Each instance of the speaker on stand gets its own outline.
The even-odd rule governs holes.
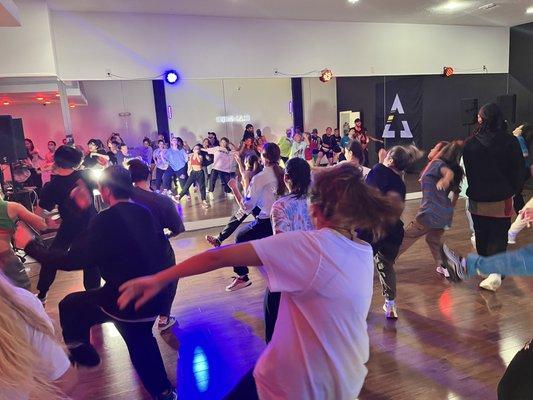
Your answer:
[[[461,121],[462,125],[467,127],[467,137],[471,136],[471,126],[477,124],[478,106],[478,98],[464,98],[466,99],[461,99],[460,104],[460,109]]]

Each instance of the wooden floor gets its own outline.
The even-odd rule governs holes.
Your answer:
[[[397,266],[399,318],[397,322],[386,321],[382,314],[382,299],[377,277],[374,286],[374,296],[368,321],[371,349],[369,371],[360,400],[413,399],[450,400],[454,399],[485,400],[496,399],[496,385],[514,355],[533,334],[533,305],[531,298],[533,279],[507,277],[498,293],[483,292],[476,287],[480,279],[454,285],[439,277],[425,243],[421,240],[399,259]],[[172,313],[179,319],[179,326],[163,336],[156,333],[171,381],[177,384],[180,399],[220,399],[254,363],[264,347],[263,339],[262,302],[265,283],[258,272],[252,272],[253,286],[234,293],[225,293],[224,288],[233,273],[229,268],[200,276],[184,279],[180,282]],[[91,340],[101,354],[103,362],[96,370],[82,370],[80,382],[73,396],[75,400],[120,399],[149,399],[148,395],[141,387],[131,366],[125,346],[112,323],[93,328]],[[67,293],[82,289],[80,273],[60,273],[50,293],[47,311],[56,322],[58,318],[57,302]],[[454,227],[444,235],[446,242],[463,253],[472,251],[464,210],[464,202],[460,201],[456,210]],[[172,240],[179,261],[208,248],[202,237],[218,229],[190,232]],[[409,201],[404,218],[408,222],[418,207],[418,201]],[[533,242],[533,230],[520,234],[517,246]],[[33,274],[39,270],[34,265]]]

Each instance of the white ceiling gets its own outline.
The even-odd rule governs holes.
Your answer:
[[[191,15],[250,18],[283,19],[400,23],[441,24],[454,25],[512,26],[533,21],[533,14],[526,15],[526,9],[533,6],[533,0],[457,0],[452,3],[460,4],[465,8],[453,10],[438,9],[449,0],[360,0],[353,5],[346,0],[47,0],[51,10],[64,11],[119,12]],[[488,10],[479,10],[478,7],[494,2],[498,7]]]

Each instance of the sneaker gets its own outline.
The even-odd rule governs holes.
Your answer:
[[[517,235],[513,233],[509,232],[508,233],[508,242],[506,243],[511,244],[516,244],[516,237]]]
[[[471,241],[472,246],[475,250],[476,248],[476,239],[475,234],[473,234],[470,239]]]
[[[169,316],[170,317],[159,316],[158,324],[157,325],[157,329],[161,332],[162,332],[170,328],[177,323],[177,321],[175,317]]]
[[[233,282],[224,289],[229,292],[231,291],[235,291],[249,286],[253,283],[249,279],[247,275],[246,275],[242,277],[238,276],[233,277]]]
[[[36,296],[41,303],[44,308],[46,306],[47,298],[47,294],[42,294],[41,292],[36,295]]]
[[[71,362],[72,362],[81,366],[91,367],[95,367],[99,365],[101,361],[99,356],[97,352],[94,347],[90,344],[81,344],[75,347],[69,348]]]
[[[221,243],[219,239],[215,237],[210,235],[206,235],[205,238],[208,243],[214,247],[220,247],[221,245]]]
[[[501,275],[499,274],[491,273],[487,278],[482,281],[479,285],[480,288],[491,291],[496,291],[501,285]]]
[[[202,208],[206,209],[209,208],[210,208],[210,204],[205,200],[203,201],[202,202]]]
[[[448,272],[447,268],[444,267],[439,265],[439,266],[436,267],[436,272],[442,275],[446,278],[449,278],[450,276],[449,272]]]
[[[383,309],[385,313],[386,318],[389,319],[398,319],[397,306],[396,308],[395,301],[393,300],[386,300],[383,306]]]
[[[463,281],[469,278],[466,266],[466,259],[458,255],[445,244],[443,246],[443,252],[446,258],[445,262],[449,277],[453,281]]]
[[[166,393],[161,394],[155,397],[156,400],[177,400],[178,398],[177,393],[175,389],[171,389],[173,390],[170,390]]]
[[[214,197],[214,192],[208,192],[208,197],[212,200],[214,200],[215,196]]]

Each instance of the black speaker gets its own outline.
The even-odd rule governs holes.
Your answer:
[[[505,118],[508,123],[512,123],[516,122],[516,93],[511,95],[502,95],[497,97],[497,103],[501,110]]]
[[[27,158],[27,150],[25,146],[25,139],[23,125],[21,118],[12,119],[12,137],[15,154],[18,159],[22,159]]]
[[[13,143],[12,126],[12,119],[10,115],[0,115],[0,164],[12,163],[18,160]]]
[[[478,99],[470,98],[465,99],[461,99],[460,103],[461,115],[461,121],[462,125],[471,125],[477,123],[478,105]]]

